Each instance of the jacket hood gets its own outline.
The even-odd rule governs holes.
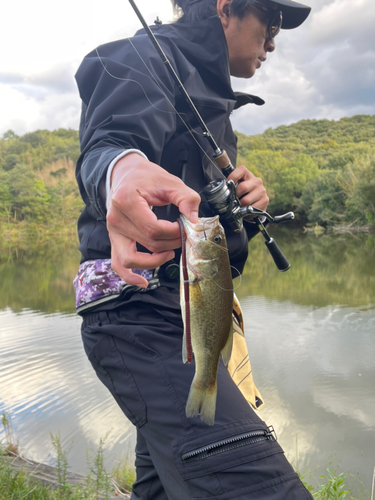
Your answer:
[[[190,63],[196,68],[203,78],[210,86],[215,87],[220,95],[229,99],[236,100],[234,93],[231,86],[228,49],[226,40],[219,16],[214,16],[192,24],[177,22],[170,24],[150,26],[153,32],[160,42],[164,36],[168,37]],[[141,29],[136,34],[136,36],[145,34],[145,30]]]

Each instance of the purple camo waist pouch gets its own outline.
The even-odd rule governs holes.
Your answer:
[[[111,259],[98,259],[84,262],[80,266],[77,274],[73,281],[76,297],[76,308],[78,313],[100,304],[114,299],[120,296],[125,287],[132,287],[136,291],[145,291],[145,289],[136,287],[128,284],[111,268]],[[154,275],[154,270],[146,270],[132,269],[133,272],[142,276],[148,280],[152,279]]]

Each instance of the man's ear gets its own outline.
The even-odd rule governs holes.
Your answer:
[[[217,0],[217,13],[219,16],[221,20],[224,29],[228,26],[229,20],[231,13],[231,6],[232,0]]]

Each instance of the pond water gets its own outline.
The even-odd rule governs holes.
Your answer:
[[[267,403],[259,416],[274,426],[280,442],[292,463],[302,472],[312,471],[315,476],[324,473],[330,462],[340,470],[359,474],[366,489],[370,490],[375,460],[375,237],[337,234],[317,236],[294,231],[277,233],[277,241],[293,265],[287,273],[278,273],[259,235],[250,245],[250,254],[243,278],[235,284],[244,311],[247,339],[255,381]],[[134,454],[134,430],[97,379],[85,356],[80,340],[80,318],[75,315],[72,282],[79,258],[74,244],[60,246],[56,244],[20,250],[7,249],[0,258],[0,412],[9,415],[22,455],[53,465],[55,456],[50,435],[60,433],[62,445],[70,449],[69,462],[74,472],[86,473],[86,451],[97,447],[99,441],[111,430],[105,445],[108,467],[119,458]],[[6,440],[1,428],[0,439]]]

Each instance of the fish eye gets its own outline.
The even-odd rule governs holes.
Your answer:
[[[222,237],[219,235],[215,235],[213,239],[213,242],[217,244],[220,244],[222,240]]]

